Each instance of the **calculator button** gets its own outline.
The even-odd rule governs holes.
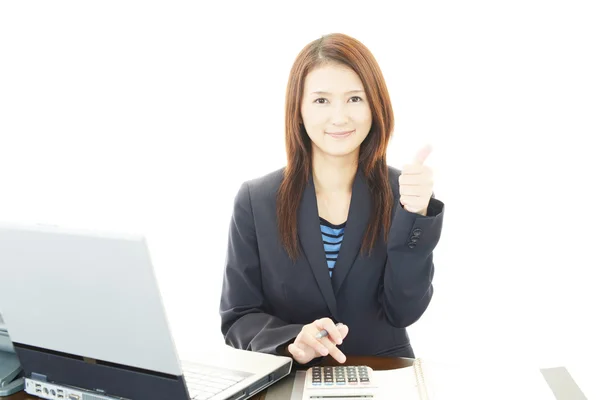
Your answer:
[[[316,387],[320,387],[325,386],[330,387],[335,386],[339,387],[348,386],[367,386],[371,384],[370,375],[369,376],[370,369],[364,366],[359,367],[355,366],[324,366],[320,367],[312,367],[311,386]]]

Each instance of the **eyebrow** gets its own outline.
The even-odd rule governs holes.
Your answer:
[[[324,94],[328,95],[332,94],[330,92],[322,91],[316,91],[311,93],[312,94]],[[344,94],[357,93],[364,93],[364,90],[352,90],[347,92]]]

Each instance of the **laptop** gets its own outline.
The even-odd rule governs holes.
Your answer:
[[[44,398],[87,399],[117,398],[153,400],[228,399],[245,400],[291,373],[292,358],[232,348],[224,344],[201,351],[207,356],[192,360],[180,361],[169,327],[145,238],[141,236],[70,229],[44,225],[18,225],[0,224],[0,308],[16,352],[30,386],[32,381],[47,393],[35,393]],[[89,396],[66,396],[61,388],[61,397],[52,397],[50,393],[59,390],[54,386],[81,390]]]

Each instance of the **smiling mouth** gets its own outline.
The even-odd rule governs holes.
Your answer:
[[[352,131],[338,132],[333,133],[327,132],[326,133],[326,134],[335,138],[343,138],[348,136],[354,132],[356,131],[354,130],[350,130]]]

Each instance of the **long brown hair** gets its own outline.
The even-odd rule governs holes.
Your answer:
[[[391,222],[391,214],[394,199],[388,177],[388,169],[386,159],[387,146],[394,127],[394,117],[388,90],[378,63],[366,46],[356,39],[342,33],[334,33],[322,37],[306,45],[298,55],[291,69],[286,90],[285,113],[285,138],[287,157],[287,165],[284,171],[284,177],[277,195],[277,217],[279,234],[283,245],[289,256],[295,260],[299,254],[297,227],[297,213],[303,192],[308,182],[312,167],[312,148],[311,141],[301,121],[301,105],[305,79],[309,72],[328,63],[335,63],[349,67],[359,76],[363,84],[372,115],[372,128],[360,147],[358,168],[362,168],[371,193],[372,207],[368,227],[363,239],[361,251],[372,250],[382,227],[386,243]]]

